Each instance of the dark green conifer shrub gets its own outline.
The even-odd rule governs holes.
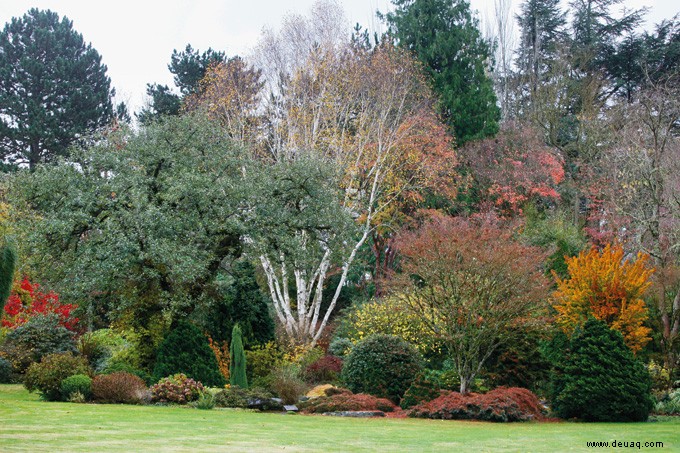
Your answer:
[[[226,382],[223,376],[220,372],[216,357],[209,345],[206,337],[197,327],[187,322],[183,321],[178,323],[177,327],[171,331],[161,344],[159,348],[153,374],[156,380],[178,373],[183,373],[190,377],[207,385],[219,387],[223,386]]]
[[[246,358],[243,343],[241,330],[239,324],[235,324],[233,328],[230,347],[230,385],[236,385],[242,388],[248,388],[248,384],[246,372]]]
[[[15,266],[17,258],[17,254],[16,250],[12,244],[5,242],[0,249],[0,313],[2,313],[4,306],[10,295],[14,276]]]

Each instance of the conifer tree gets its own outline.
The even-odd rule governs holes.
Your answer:
[[[246,359],[242,339],[242,332],[237,322],[232,331],[232,336],[230,348],[230,384],[244,388],[248,387],[246,372]]]
[[[9,298],[12,286],[17,256],[16,250],[13,245],[6,242],[0,249],[0,313],[2,313],[5,304]]]

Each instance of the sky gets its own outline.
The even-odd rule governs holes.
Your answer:
[[[153,82],[172,86],[172,76],[167,68],[173,49],[183,49],[188,43],[201,51],[211,48],[224,51],[230,56],[237,55],[246,56],[256,44],[264,27],[277,28],[287,13],[306,14],[314,0],[166,0],[159,2],[144,0],[118,0],[114,2],[104,2],[93,0],[1,0],[0,5],[0,25],[24,14],[31,8],[49,9],[72,20],[74,29],[83,34],[84,39],[98,51],[108,68],[108,74],[117,93],[117,100],[126,102],[131,112],[138,111],[146,101],[146,84]],[[349,24],[359,23],[370,29],[381,30],[382,25],[375,17],[375,10],[389,11],[390,0],[337,0],[346,12]],[[625,0],[626,8],[649,7],[648,27],[680,12],[680,4],[675,0]],[[492,16],[494,0],[471,0],[472,9],[477,10],[482,21]],[[513,0],[515,9],[521,0]]]

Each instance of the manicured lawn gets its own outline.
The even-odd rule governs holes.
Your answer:
[[[536,423],[494,424],[490,423],[397,419],[351,419],[296,415],[268,414],[229,409],[206,411],[177,407],[167,407],[48,403],[40,401],[35,394],[29,394],[19,385],[0,385],[0,451],[185,451],[189,450],[222,451],[414,451],[587,451],[612,451],[607,449],[587,449],[586,441],[616,441],[664,442],[664,449],[641,449],[645,451],[678,451],[680,447],[680,418],[662,418],[655,422],[628,424]]]

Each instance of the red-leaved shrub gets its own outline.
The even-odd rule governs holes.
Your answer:
[[[105,403],[114,403],[137,404],[143,402],[146,396],[147,390],[145,383],[142,379],[135,375],[125,372],[117,372],[105,375],[99,375],[94,378],[92,382],[91,388],[93,399]]]
[[[389,400],[385,398],[379,398],[365,394],[353,394],[348,392],[327,397],[321,397],[310,400],[301,405],[303,412],[310,413],[318,413],[348,411],[376,411],[391,412],[395,410],[396,406]]]
[[[485,394],[477,394],[473,393],[465,395],[455,392],[443,392],[441,396],[429,402],[416,406],[410,411],[409,416],[422,418],[445,419],[468,419],[503,422],[523,421],[542,418],[542,407],[536,395],[526,389],[515,387],[510,388],[500,387]]]
[[[19,326],[24,324],[35,315],[40,314],[46,315],[53,313],[59,317],[59,324],[67,329],[71,331],[77,331],[79,319],[73,316],[73,312],[77,306],[70,304],[63,304],[59,302],[59,296],[55,293],[51,291],[48,293],[41,292],[38,284],[32,283],[25,277],[19,287],[13,290],[4,308],[4,317],[0,314],[2,318],[1,325],[10,329],[14,329]]]
[[[325,383],[337,381],[339,375],[342,370],[342,359],[338,357],[330,355],[325,355],[310,365],[305,370],[304,375],[306,380],[312,383]]]

